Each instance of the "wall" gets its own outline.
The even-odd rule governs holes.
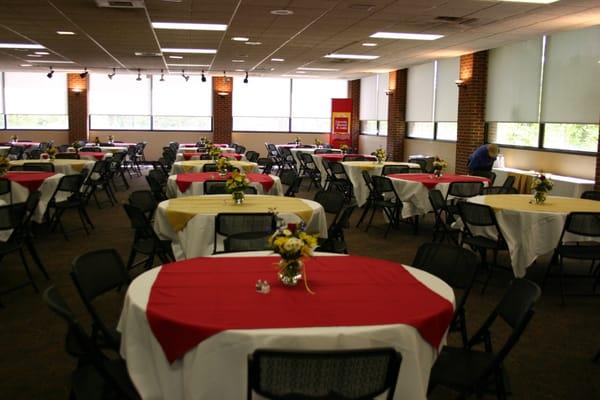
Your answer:
[[[385,149],[387,141],[387,136],[360,135],[359,140],[359,153],[364,154],[370,154],[376,150],[376,149],[381,148]]]
[[[437,156],[448,163],[448,167],[447,172],[452,173],[456,170],[456,142],[449,142],[425,140],[413,139],[405,139],[405,161],[411,155],[422,155]]]
[[[15,135],[20,139],[24,139],[31,140],[35,142],[46,142],[52,140],[56,144],[63,144],[68,143],[69,137],[69,132],[66,130],[51,131],[33,130],[10,130],[6,131],[0,131],[0,142],[8,142],[13,135]]]

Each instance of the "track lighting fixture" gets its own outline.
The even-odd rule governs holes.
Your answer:
[[[54,71],[52,67],[48,67],[50,68],[50,72],[46,75],[50,80],[53,77]]]
[[[116,69],[114,68],[113,67],[112,71],[113,72],[107,75],[109,79],[111,79],[112,81],[112,79],[116,74]]]
[[[248,73],[246,70],[245,75],[245,77],[243,81],[243,83],[246,83],[247,85],[248,81]]]
[[[138,69],[138,74],[136,80],[136,81],[140,81],[142,80],[141,75],[141,71],[142,70]]]
[[[85,67],[83,72],[79,74],[80,78],[82,78],[82,79],[87,77],[88,75],[87,67],[86,69]]]
[[[186,82],[188,81],[190,77],[189,75],[185,75],[185,70],[182,70],[182,76],[185,80]]]
[[[164,71],[165,70],[161,69],[161,74],[160,81],[163,82],[165,81],[164,76]]]
[[[201,79],[202,82],[206,82],[206,80],[207,80],[205,75],[204,70],[202,70]]]

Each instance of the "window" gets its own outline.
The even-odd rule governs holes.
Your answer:
[[[4,89],[3,80],[3,73],[0,72],[0,129],[5,129],[4,107],[4,101],[3,103],[4,98],[3,87]]]
[[[415,138],[419,138],[434,139],[434,122],[407,122],[408,127],[407,131],[408,137]]]
[[[370,135],[377,135],[378,133],[378,121],[376,120],[360,120],[360,132],[361,134]]]
[[[433,118],[435,66],[433,62],[414,66],[409,68],[407,82],[407,96],[406,119],[408,121],[408,130],[407,132],[409,137],[434,139],[434,129]]]
[[[243,83],[243,78],[237,76],[234,80],[233,99],[232,98],[233,127],[234,131],[251,131],[289,132],[290,104],[290,79],[276,78],[252,78],[247,83]]]
[[[212,127],[212,80],[203,83],[200,76],[190,76],[188,82],[179,76],[164,76],[164,81],[160,81],[160,76],[152,76],[152,125],[154,130],[201,131],[210,131]]]
[[[347,80],[292,79],[292,111],[291,130],[295,132],[331,132],[331,98],[347,98]]]
[[[361,78],[360,103],[360,130],[361,134],[370,135],[387,135],[388,96],[386,94],[388,87],[389,74],[387,72],[367,77]]]
[[[6,122],[6,129],[42,129],[53,130],[68,129],[67,92],[66,75],[61,73],[55,73],[52,79],[48,79],[45,74],[13,72],[6,72],[4,76],[4,87]]]
[[[459,76],[459,57],[444,59],[436,61],[435,73],[436,72],[434,87],[435,87],[435,105],[434,110],[436,126],[435,139],[453,141],[457,141],[457,130],[458,102],[458,88],[455,83]]]
[[[497,123],[490,123],[488,126],[488,141],[506,145],[510,145],[530,147],[537,147],[539,140],[539,123],[525,123],[499,122]]]
[[[457,122],[436,122],[436,139],[440,140],[457,141]]]
[[[90,74],[89,108],[90,116],[90,129],[139,130],[151,130],[151,80],[144,76],[141,81],[137,81],[134,75],[117,75],[110,79],[105,74]]]
[[[544,148],[566,150],[596,152],[598,148],[599,124],[561,124],[547,123],[544,127]]]

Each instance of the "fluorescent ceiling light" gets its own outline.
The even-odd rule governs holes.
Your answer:
[[[306,72],[304,71],[296,71],[297,74],[306,74]]]
[[[436,40],[440,38],[444,37],[444,35],[430,34],[410,33],[392,32],[378,32],[371,35],[370,37],[375,38],[391,39],[414,40]]]
[[[560,0],[499,0],[497,1],[506,2],[526,3],[541,4],[548,4],[553,3]]]
[[[286,60],[282,58],[272,58],[271,61],[274,62],[283,62]]]
[[[42,55],[34,54],[28,54],[27,57],[33,57],[38,58],[42,57]]]
[[[75,32],[69,31],[56,31],[57,34],[62,35],[75,35]]]
[[[297,69],[301,71],[340,71],[340,69],[328,68],[307,67],[306,67],[298,67]]]
[[[217,24],[195,23],[184,23],[162,22],[153,22],[151,26],[155,29],[162,29],[185,30],[189,30],[212,31],[224,31],[228,28],[226,24]]]
[[[32,67],[32,65],[30,64],[20,64],[21,67]]]
[[[247,37],[232,37],[231,40],[234,41],[238,41],[245,42],[249,41],[249,38]]]
[[[245,70],[243,69],[235,69],[235,72],[245,72]]]
[[[183,56],[172,55],[167,57],[170,57],[168,58],[175,59],[183,59]]]
[[[285,74],[280,76],[284,77],[299,78],[320,78],[320,76],[316,75],[299,75]]]
[[[262,45],[262,42],[258,41],[248,41],[244,43],[247,45]]]
[[[36,54],[39,55],[47,55],[51,54],[48,52],[42,51],[33,52]]]
[[[370,42],[366,42],[361,44],[363,45],[361,46],[370,47],[375,47],[379,44]]]
[[[29,62],[34,63],[40,63],[59,64],[74,64],[74,62],[73,61],[59,60],[28,60]]]
[[[21,43],[0,43],[0,48],[9,49],[44,49],[45,47],[41,45],[37,44]]]
[[[329,54],[323,57],[326,57],[324,58],[343,59],[348,59],[367,60],[373,60],[379,58],[379,56],[373,55],[369,55],[347,54],[339,54],[335,53],[333,54]]]
[[[168,63],[167,66],[180,67],[208,67],[211,65],[201,64],[192,64],[174,63]]]
[[[230,60],[233,62],[236,63],[243,63],[246,61],[244,60],[239,59]]]
[[[216,54],[218,50],[214,49],[205,49],[183,48],[163,48],[160,50],[164,53],[176,53],[197,54]]]

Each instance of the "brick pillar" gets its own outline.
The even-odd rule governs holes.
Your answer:
[[[596,164],[595,183],[595,190],[600,190],[600,140],[598,143],[598,148],[596,158]],[[599,136],[600,134],[600,126],[599,128]]]
[[[391,160],[400,161],[404,159],[404,140],[406,136],[406,111],[407,89],[407,80],[408,68],[389,72],[389,79],[388,88],[392,91],[388,98],[388,126],[387,147],[386,151]]]
[[[487,76],[488,54],[487,50],[465,55],[460,57],[460,79],[465,82],[459,89],[457,129],[456,158],[456,166],[455,170],[457,174],[464,174],[468,172],[467,163],[469,155],[478,147],[484,144],[485,136],[485,106],[487,82]]]
[[[360,79],[348,81],[348,98],[352,99],[352,107],[351,130],[351,136],[352,148],[357,149],[357,152],[360,153],[359,148],[360,122]]]
[[[212,77],[213,89],[213,143],[232,143],[232,103],[233,79],[230,77],[218,76],[220,77]]]
[[[78,73],[67,73],[68,91],[68,110],[69,132],[69,143],[79,140],[88,140],[89,133],[88,124],[88,76],[82,79]]]

